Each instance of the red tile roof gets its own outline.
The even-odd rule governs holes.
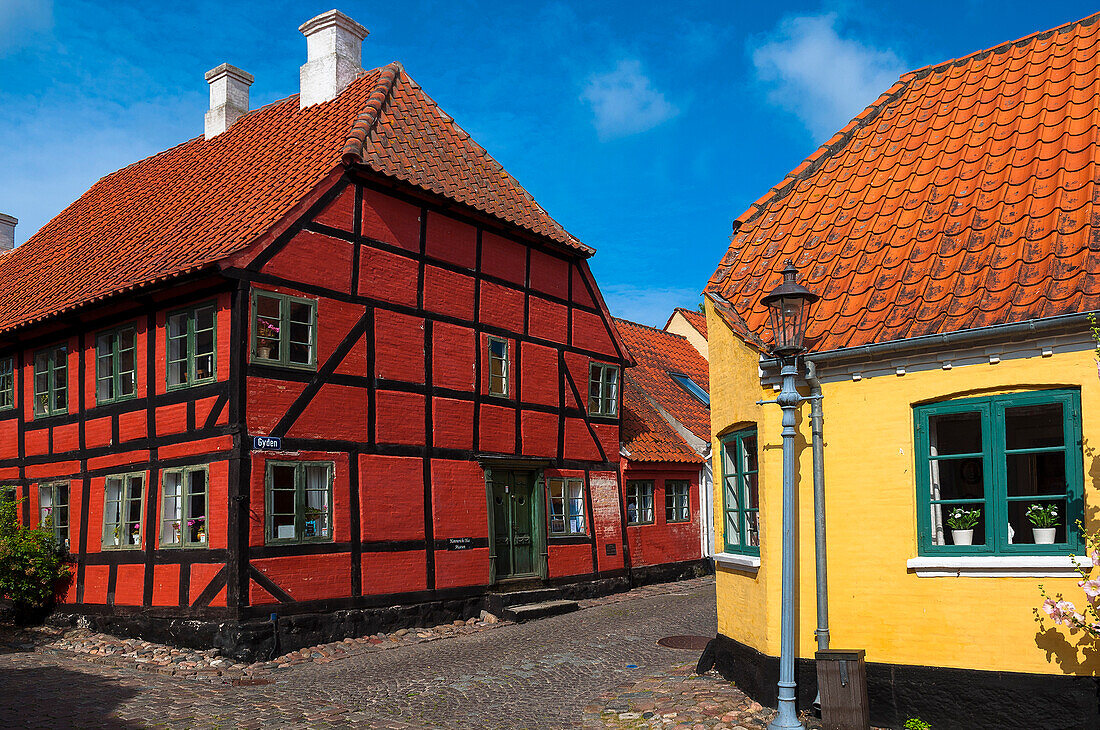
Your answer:
[[[447,116],[396,63],[364,73],[334,100],[300,110],[297,95],[250,112],[213,139],[196,138],[106,176],[16,250],[0,256],[0,332],[121,292],[212,265],[256,241],[346,160],[495,216],[585,254],[593,252],[559,226],[510,175]]]
[[[694,435],[708,443],[710,439],[710,410],[674,380],[669,373],[686,375],[705,391],[709,391],[709,365],[685,337],[617,318],[613,320],[626,346],[638,364],[624,371],[623,382],[624,411],[622,426],[622,441],[634,461],[681,461],[700,462],[704,461],[659,413],[657,407],[665,411]]]
[[[771,339],[766,312],[758,300],[778,283],[785,259],[794,259],[804,285],[822,298],[811,310],[806,342],[821,351],[1100,309],[1100,135],[1100,28],[1099,15],[946,63],[909,72],[735,221],[730,248],[706,288],[726,299],[733,310],[724,317],[731,327]]]
[[[678,312],[697,332],[699,332],[705,339],[707,336],[707,326],[706,317],[704,313],[679,307],[674,309],[673,313],[666,322],[665,329]]]

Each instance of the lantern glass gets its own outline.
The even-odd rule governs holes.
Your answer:
[[[789,261],[783,272],[783,282],[770,294],[762,299],[762,303],[769,307],[774,340],[773,351],[778,355],[792,355],[802,351],[809,306],[819,298],[796,282],[797,271]]]

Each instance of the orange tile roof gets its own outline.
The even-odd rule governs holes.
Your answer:
[[[669,373],[685,374],[704,390],[709,392],[709,365],[685,337],[617,318],[614,323],[630,353],[636,359],[636,366],[626,369],[623,376],[624,416],[622,426],[622,440],[634,461],[703,461],[700,457],[660,414],[654,404],[661,408],[693,434],[707,443],[710,439],[710,410],[675,381]]]
[[[678,312],[697,332],[699,332],[705,339],[707,336],[707,324],[705,314],[700,312],[683,308],[677,307],[666,322],[665,329]]]
[[[822,298],[811,310],[806,344],[821,351],[1100,309],[1100,190],[1100,103],[1100,19],[1100,14],[943,64],[909,72],[735,221],[731,245],[706,288],[730,303],[724,319],[742,333],[771,339],[766,310],[758,300],[779,282],[784,261],[790,257],[801,271],[800,282]]]
[[[345,161],[355,163],[507,221],[587,255],[593,252],[559,226],[510,175],[445,114],[399,66],[393,64],[364,73],[333,100],[300,110],[297,94],[249,113],[213,139],[196,138],[106,176],[14,251],[0,256],[0,332],[30,323],[111,295],[210,266],[255,242]]]

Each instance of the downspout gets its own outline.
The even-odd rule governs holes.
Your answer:
[[[815,535],[817,614],[817,628],[815,632],[819,650],[829,649],[830,634],[828,612],[825,505],[822,394],[821,383],[817,376],[815,362],[806,358],[806,380],[811,387],[810,400],[812,444]],[[820,707],[820,689],[815,703]]]

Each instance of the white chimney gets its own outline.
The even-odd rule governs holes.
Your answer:
[[[208,140],[222,133],[249,110],[249,88],[255,79],[252,75],[234,66],[224,63],[204,74],[210,88],[210,108],[205,115],[205,138]]]
[[[311,19],[299,27],[299,31],[307,38],[307,62],[300,67],[300,108],[304,108],[333,99],[354,80],[361,69],[361,53],[362,41],[368,36],[368,30],[338,10],[331,10]]]
[[[5,214],[0,213],[0,253],[12,250],[15,246],[14,240],[15,230],[18,221],[15,217]]]

